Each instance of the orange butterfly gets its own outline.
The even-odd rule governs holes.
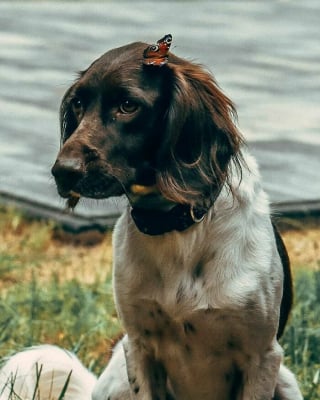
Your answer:
[[[158,66],[162,66],[168,62],[168,51],[169,51],[172,40],[172,36],[171,34],[167,34],[162,38],[158,40],[156,44],[148,46],[144,51],[143,55],[144,59],[143,63],[146,65]]]

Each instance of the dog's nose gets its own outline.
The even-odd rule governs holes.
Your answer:
[[[84,170],[82,161],[78,158],[72,158],[58,157],[51,171],[55,179],[59,192],[61,196],[67,196],[72,191],[77,191],[77,185],[83,176],[84,174]]]

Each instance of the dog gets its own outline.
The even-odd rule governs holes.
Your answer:
[[[72,353],[52,345],[40,345],[32,347],[26,349],[13,355],[6,360],[0,370],[0,400],[20,399],[25,400],[31,399],[46,400],[62,399],[69,400],[90,400],[97,378],[84,367],[76,356]]]
[[[282,349],[278,342],[287,320],[292,301],[292,289],[289,262],[283,242],[271,221],[269,201],[263,189],[256,161],[251,155],[237,126],[236,111],[232,101],[222,92],[211,73],[201,66],[170,53],[171,35],[167,35],[153,45],[137,42],[108,51],[82,72],[63,97],[60,111],[62,146],[52,169],[59,193],[73,208],[81,197],[100,199],[126,194],[128,206],[116,224],[113,235],[114,257],[113,279],[116,308],[127,334],[116,348],[110,363],[100,378],[93,394],[95,400],[122,400],[127,399],[150,400],[296,400],[303,399],[293,374],[282,365]]]

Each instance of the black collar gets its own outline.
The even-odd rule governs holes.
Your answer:
[[[202,221],[208,209],[204,209],[194,208],[189,205],[178,204],[169,211],[162,211],[152,210],[134,207],[131,210],[132,217],[137,227],[142,233],[150,235],[159,235],[176,230],[177,231],[183,231],[185,230],[194,224]]]

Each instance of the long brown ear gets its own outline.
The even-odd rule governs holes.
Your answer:
[[[242,138],[235,124],[236,112],[232,102],[222,93],[211,75],[199,66],[179,59],[178,64],[168,63],[172,76],[172,89],[171,102],[167,114],[166,129],[163,145],[160,152],[158,183],[159,188],[164,196],[175,202],[182,203],[187,203],[200,206],[212,204],[224,182],[228,179],[228,165],[232,157],[240,167],[239,161]]]

